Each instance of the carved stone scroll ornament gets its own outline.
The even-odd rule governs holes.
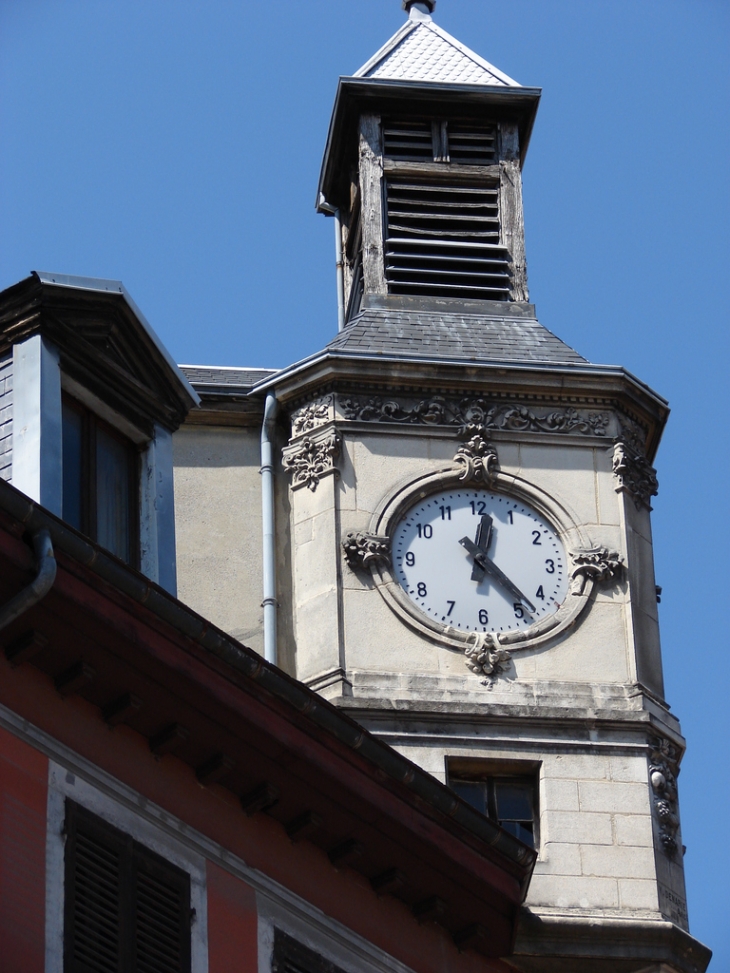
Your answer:
[[[390,543],[389,538],[360,532],[347,532],[342,544],[346,560],[349,566],[354,570],[366,568],[373,562],[379,562],[390,566]]]
[[[679,750],[665,738],[654,738],[650,740],[651,749],[649,765],[649,774],[653,795],[654,809],[658,820],[660,841],[667,856],[673,859],[678,851],[677,835],[679,828],[677,780],[679,769]]]
[[[292,437],[296,438],[311,431],[316,428],[325,424],[333,418],[333,407],[334,396],[330,394],[318,399],[295,411],[291,416],[292,428]]]
[[[489,633],[481,638],[477,644],[468,646],[465,650],[467,668],[479,675],[483,675],[493,680],[507,671],[510,667],[512,658],[510,652],[500,646],[498,639],[495,634]]]
[[[491,483],[500,469],[496,448],[484,439],[481,434],[478,433],[458,448],[454,458],[454,463],[463,467],[458,479],[463,482]]]
[[[598,583],[604,583],[619,578],[624,566],[623,559],[617,552],[613,552],[606,548],[594,548],[589,550],[578,551],[572,554],[574,566],[571,577],[574,586],[573,593],[577,595],[583,594],[588,580]]]
[[[335,461],[341,450],[341,437],[335,430],[331,430],[321,438],[306,437],[294,442],[283,449],[282,466],[292,477],[292,489],[296,490],[306,486],[314,492],[323,476],[337,473]]]
[[[610,413],[579,410],[572,407],[545,412],[538,411],[525,405],[514,406],[491,402],[482,398],[454,400],[437,395],[411,404],[400,398],[383,399],[377,396],[364,400],[344,396],[339,402],[344,419],[351,421],[456,426],[461,437],[469,437],[479,430],[504,430],[606,436],[611,419]]]
[[[650,498],[658,494],[658,483],[656,471],[647,460],[642,451],[636,444],[627,439],[617,441],[614,446],[613,461],[613,472],[618,482],[615,492],[628,492],[633,498],[638,509],[642,505],[651,511]]]

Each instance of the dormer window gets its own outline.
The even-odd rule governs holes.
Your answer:
[[[137,567],[139,558],[139,455],[133,444],[125,437],[76,400],[64,394],[62,412],[62,467],[63,473],[62,514],[64,520],[129,564]]]

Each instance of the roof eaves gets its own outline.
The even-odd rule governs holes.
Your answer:
[[[86,277],[38,271],[32,271],[40,282],[47,286],[121,295],[159,353],[175,376],[194,406],[200,405],[200,398],[134,301],[121,281]]]

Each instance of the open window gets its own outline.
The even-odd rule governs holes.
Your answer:
[[[448,785],[465,801],[531,848],[539,849],[539,818],[537,769],[528,764],[453,758],[448,760]]]
[[[62,466],[63,472],[62,503],[63,519],[126,562],[137,568],[139,559],[139,454],[133,443],[75,399],[64,394],[62,405]]]
[[[66,800],[64,973],[191,973],[191,919],[189,875],[72,801]]]

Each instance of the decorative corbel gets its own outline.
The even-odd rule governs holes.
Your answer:
[[[463,482],[491,483],[499,469],[499,463],[496,448],[485,439],[481,432],[477,432],[458,448],[454,458],[454,463],[462,467],[462,471],[459,476],[459,480]]]
[[[379,562],[390,566],[390,543],[389,538],[377,535],[368,534],[363,532],[348,532],[343,540],[342,545],[346,561],[351,569],[355,570],[366,568],[373,562]]]
[[[679,771],[679,752],[677,747],[664,738],[650,738],[649,776],[653,794],[654,809],[658,820],[660,841],[664,851],[669,858],[674,858],[679,850],[677,836],[679,828],[677,778]]]
[[[476,674],[485,676],[493,680],[507,671],[510,667],[512,659],[510,652],[501,646],[496,633],[487,633],[474,644],[466,647],[465,651],[467,667]]]
[[[282,466],[292,477],[292,490],[297,490],[305,486],[314,492],[322,478],[329,474],[339,474],[334,462],[341,451],[342,438],[335,429],[330,429],[322,438],[306,437],[292,443],[283,449]]]
[[[571,576],[574,587],[573,594],[581,596],[584,592],[587,581],[591,580],[594,584],[608,582],[618,578],[623,571],[624,563],[622,556],[617,552],[604,548],[599,547],[588,550],[584,550],[575,552],[571,554],[574,565]]]
[[[656,472],[644,455],[640,447],[626,437],[616,441],[614,445],[612,466],[614,475],[617,480],[616,492],[628,492],[633,498],[637,508],[644,506],[647,510],[652,510],[650,499],[658,494],[658,481]]]

